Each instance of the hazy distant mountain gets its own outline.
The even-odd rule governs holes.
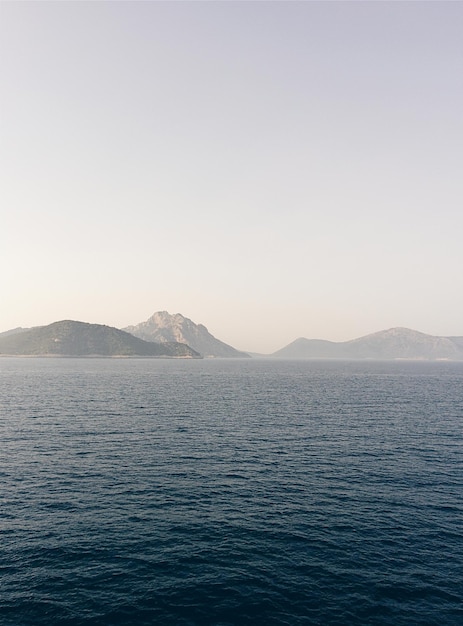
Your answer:
[[[404,328],[393,328],[345,342],[334,342],[319,340],[298,339],[275,353],[271,356],[287,358],[336,358],[359,359],[440,359],[463,360],[463,337],[439,337]]]
[[[241,352],[229,345],[217,339],[201,324],[196,324],[179,313],[172,315],[165,311],[155,313],[146,321],[133,326],[127,326],[124,330],[143,340],[160,342],[173,341],[185,343],[205,357],[216,357],[235,358],[250,357],[247,353]]]
[[[174,342],[154,343],[144,341],[118,329],[109,326],[65,320],[53,323],[47,326],[37,327],[13,333],[3,333],[0,337],[0,355],[93,356],[142,356],[165,357],[180,357],[199,358],[199,354],[187,345]]]
[[[348,353],[358,358],[370,358],[393,359],[401,358],[408,359],[463,359],[463,353],[457,343],[446,337],[431,336],[420,332],[404,328],[394,328],[382,331],[357,339],[345,343]]]
[[[271,356],[289,358],[339,358],[341,344],[325,340],[311,340],[304,338],[299,338],[294,341],[285,347],[272,354]]]
[[[11,329],[7,331],[4,331],[0,333],[0,338],[6,336],[19,333],[30,329],[26,328],[19,327],[12,329]]]

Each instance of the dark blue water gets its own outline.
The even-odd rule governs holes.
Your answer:
[[[463,625],[463,363],[365,363],[256,360],[188,361],[89,359],[5,359],[0,359],[0,622],[1,626],[84,625],[335,625]]]

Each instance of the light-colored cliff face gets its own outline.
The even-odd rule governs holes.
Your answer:
[[[178,313],[172,315],[165,311],[155,312],[147,321],[127,327],[123,330],[147,341],[164,342],[174,342],[185,343],[205,357],[239,358],[248,357],[246,353],[241,352],[214,337],[204,325],[195,323],[189,319]]]

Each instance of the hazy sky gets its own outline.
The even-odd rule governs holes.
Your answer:
[[[298,337],[344,340],[393,326],[406,326],[432,334],[463,336],[463,2],[1,2],[1,159],[0,331],[70,319],[120,326],[141,322],[158,310],[183,313],[238,349],[274,351]]]

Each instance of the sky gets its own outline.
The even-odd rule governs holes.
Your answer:
[[[213,335],[239,349],[272,353],[300,336],[341,341],[399,325],[435,335],[463,335],[463,2],[7,2],[0,2],[0,155],[0,331],[70,319],[121,327],[139,323],[161,309],[181,314],[206,326]]]

